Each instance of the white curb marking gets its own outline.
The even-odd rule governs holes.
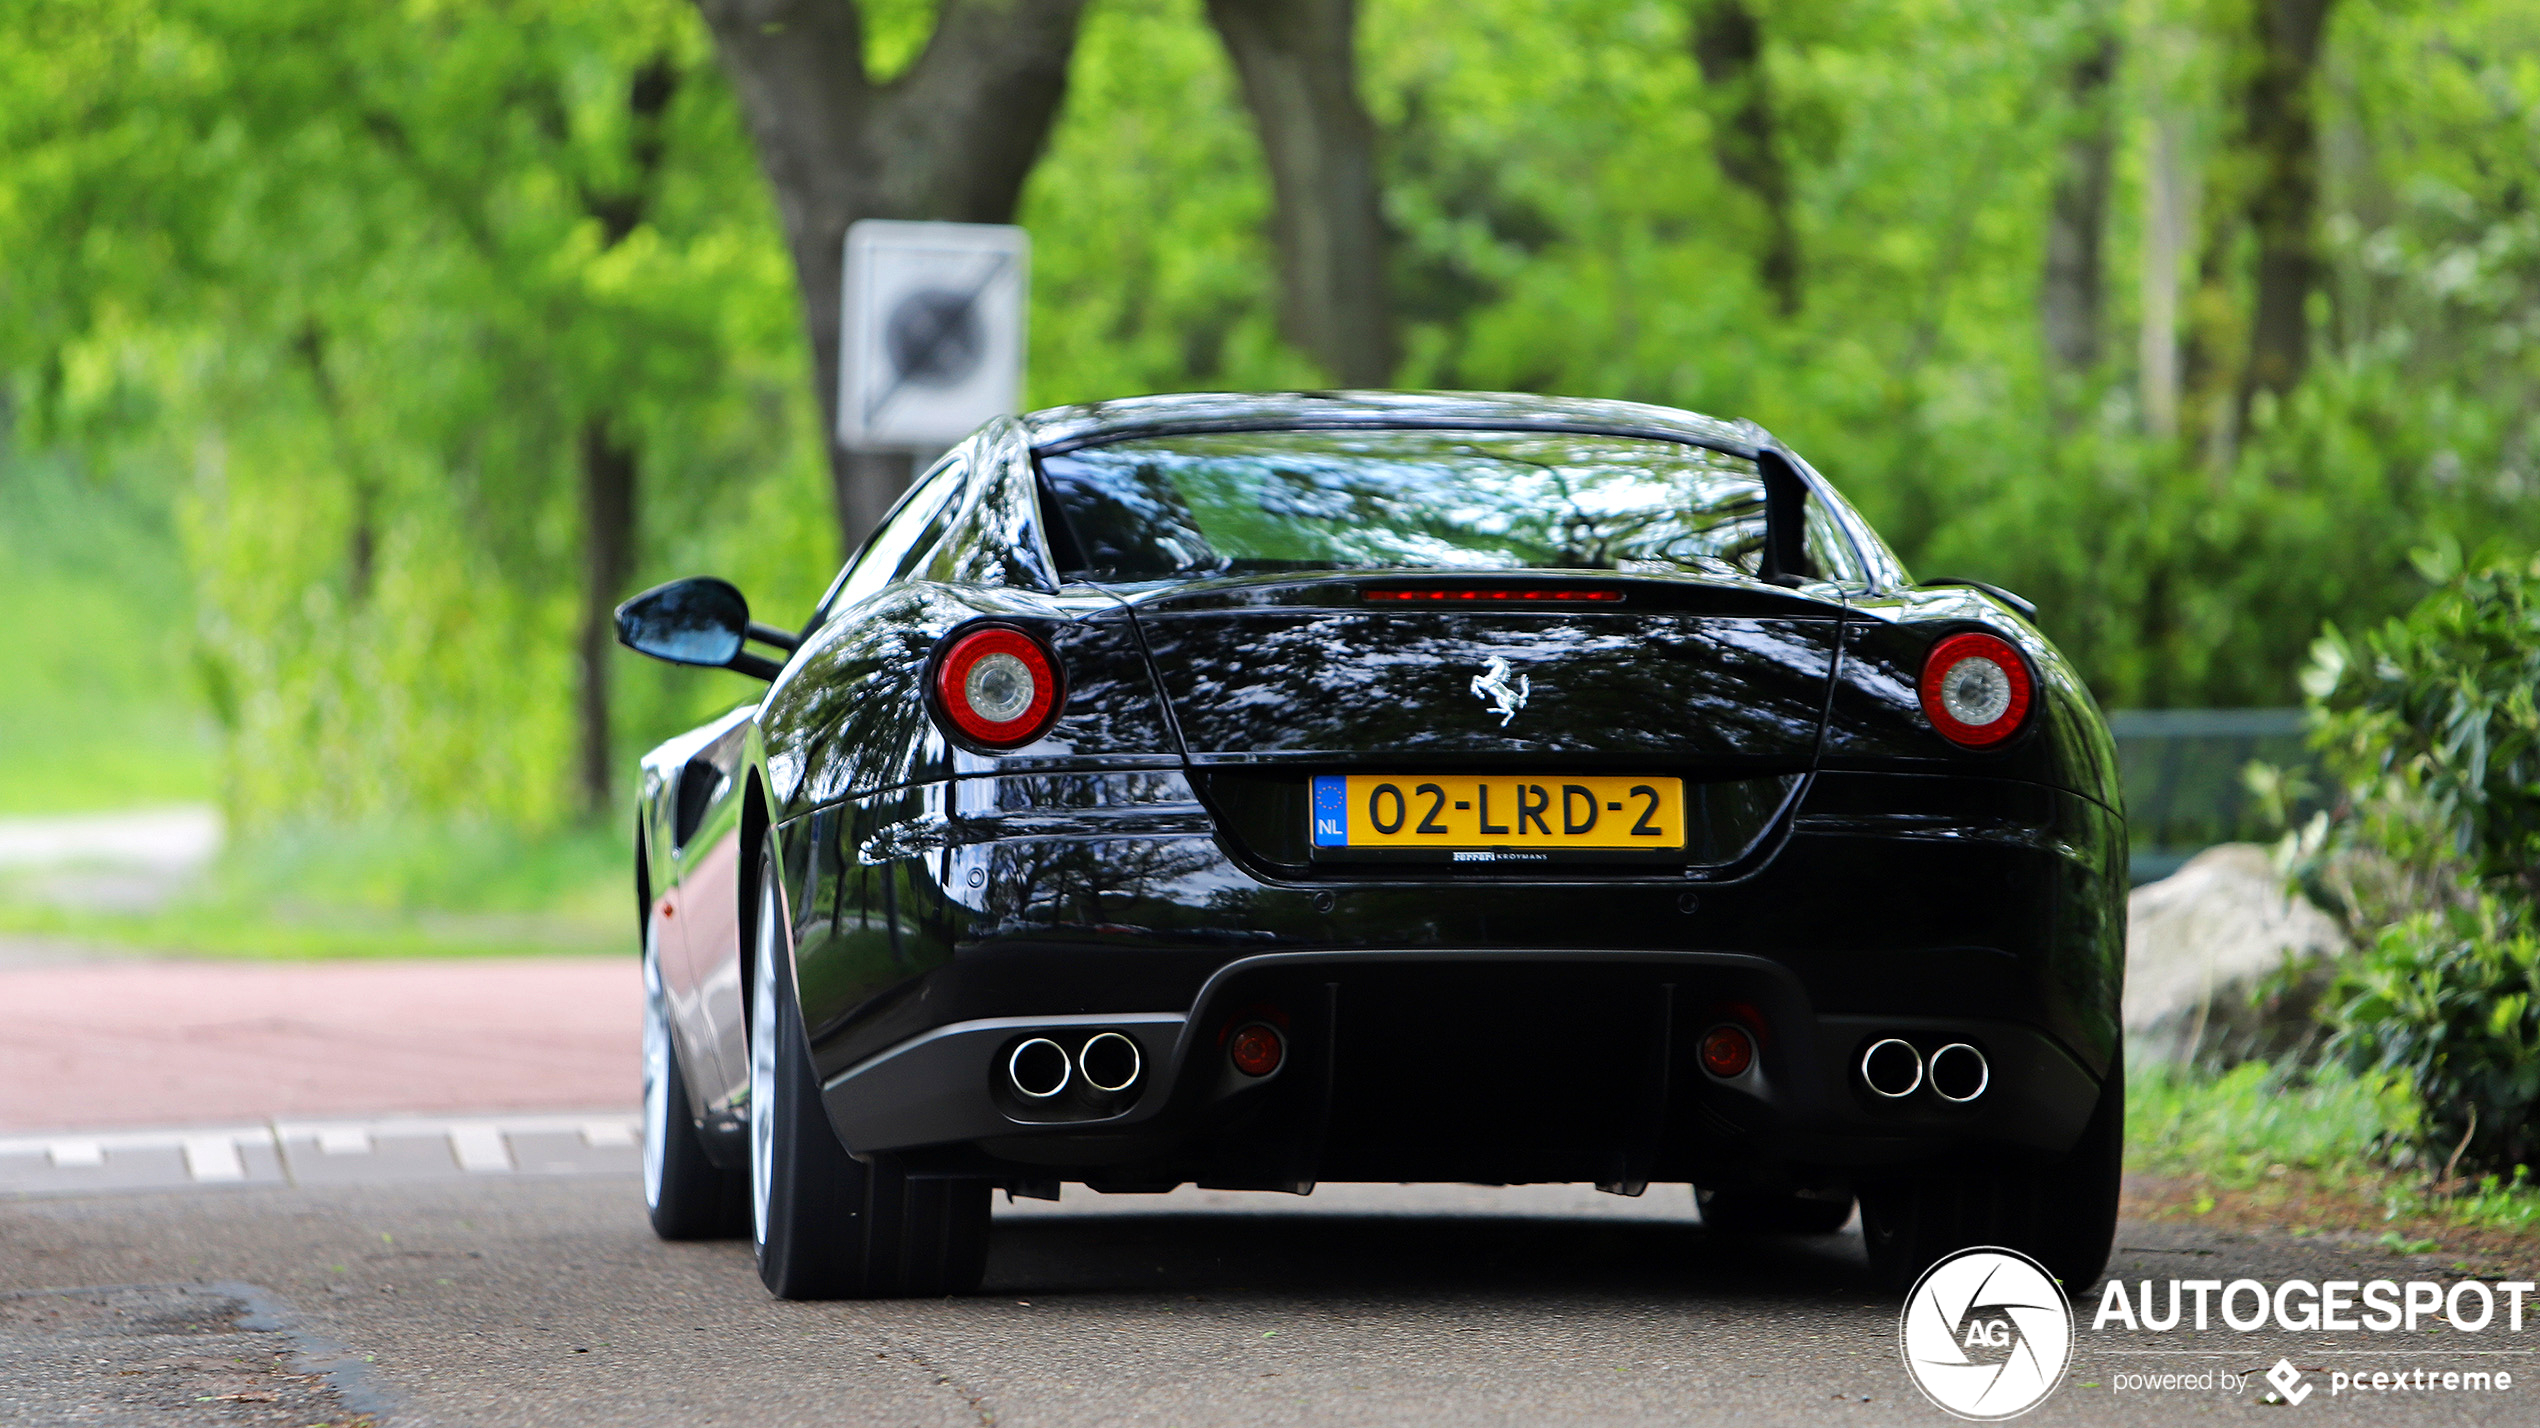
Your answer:
[[[359,1126],[328,1126],[317,1128],[317,1143],[322,1154],[329,1155],[369,1154],[373,1149],[373,1142],[366,1128]]]
[[[182,1142],[182,1150],[189,1174],[197,1181],[243,1181],[246,1177],[246,1168],[235,1139],[228,1133],[188,1136]],[[270,1143],[270,1132],[261,1132],[257,1139]]]
[[[616,1173],[628,1168],[620,1157],[639,1146],[640,1115],[633,1113],[584,1113],[503,1115],[455,1119],[401,1118],[340,1122],[275,1121],[260,1125],[98,1133],[46,1133],[0,1138],[0,1194],[178,1187],[191,1184],[287,1184],[327,1164],[326,1183],[366,1179],[365,1167],[386,1141],[441,1143],[453,1178],[518,1173],[509,1138],[524,1135],[574,1137],[584,1149],[605,1152],[594,1161],[545,1158],[532,1169],[550,1173]],[[410,1153],[380,1163],[390,1178],[407,1178],[415,1171]]]
[[[470,1173],[510,1173],[515,1167],[500,1125],[489,1122],[454,1123],[448,1128],[447,1136],[459,1166]]]

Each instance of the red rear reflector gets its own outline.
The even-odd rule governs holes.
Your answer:
[[[1230,1059],[1237,1070],[1248,1076],[1257,1077],[1267,1076],[1278,1068],[1283,1058],[1283,1040],[1274,1028],[1262,1023],[1250,1023],[1236,1030],[1228,1042]]]
[[[1723,1024],[1706,1033],[1699,1044],[1699,1058],[1705,1071],[1721,1079],[1735,1079],[1750,1067],[1754,1058],[1754,1045],[1751,1037],[1742,1027]]]
[[[1591,603],[1619,603],[1626,597],[1619,591],[1598,589],[1550,588],[1527,589],[1462,587],[1442,588],[1373,588],[1362,591],[1364,600],[1391,602],[1424,602]]]

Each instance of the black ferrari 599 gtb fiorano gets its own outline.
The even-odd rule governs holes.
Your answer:
[[[1321,1181],[1588,1182],[1621,1195],[1683,1181],[1717,1233],[1831,1232],[1858,1206],[1872,1267],[1893,1287],[1963,1245],[2021,1248],[2079,1292],[2102,1272],[2116,1215],[2123,1091],[2119,1022],[2126,852],[2111,742],[2089,695],[2016,598],[1976,584],[1919,584],[1820,474],[1758,427],[1643,405],[1505,395],[1343,393],[1139,398],[993,421],[920,476],[797,633],[753,622],[739,591],[702,577],[652,589],[619,610],[621,640],[645,654],[769,679],[764,697],[645,756],[636,861],[647,990],[645,1193],[663,1236],[754,1232],[761,1276],[782,1297],[945,1294],[979,1281],[992,1193],[1155,1192],[1183,1184],[1305,1193]]]

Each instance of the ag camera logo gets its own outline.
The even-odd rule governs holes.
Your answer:
[[[1974,1421],[1998,1421],[2022,1415],[2049,1396],[2065,1374],[2074,1338],[2071,1312],[2056,1281],[2034,1260],[2008,1248],[1982,1247],[1958,1251],[1927,1269],[1908,1296],[1900,1322],[1900,1351],[1909,1376],[1928,1400],[1948,1414]]]

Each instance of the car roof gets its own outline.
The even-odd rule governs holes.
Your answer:
[[[1724,420],[1678,409],[1632,402],[1513,393],[1454,392],[1328,391],[1276,393],[1191,393],[1127,398],[1042,410],[1020,418],[1035,453],[1050,454],[1137,436],[1191,433],[1354,428],[1432,428],[1488,430],[1569,430],[1683,441],[1751,458],[1761,449],[1781,445],[1754,422]]]

